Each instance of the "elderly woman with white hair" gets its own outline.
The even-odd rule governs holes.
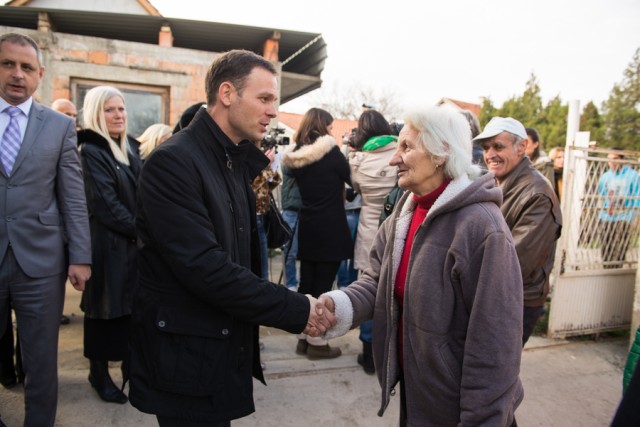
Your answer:
[[[398,167],[399,186],[407,190],[391,215],[383,224],[378,232],[370,254],[370,267],[348,288],[323,294],[321,300],[336,316],[338,324],[327,334],[328,338],[341,335],[366,320],[373,319],[373,351],[375,366],[382,389],[381,416],[388,405],[394,388],[400,386],[400,426],[515,425],[514,412],[523,397],[523,389],[518,376],[520,368],[523,300],[520,268],[510,233],[499,208],[503,197],[491,174],[479,177],[478,167],[473,165],[470,128],[463,116],[444,107],[432,107],[408,112],[390,164]]]

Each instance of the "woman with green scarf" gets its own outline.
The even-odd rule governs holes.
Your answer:
[[[397,181],[397,168],[388,164],[397,147],[397,137],[393,135],[389,124],[382,114],[374,110],[365,110],[360,117],[354,143],[356,150],[350,153],[349,160],[351,171],[352,187],[362,196],[362,204],[355,243],[354,258],[354,267],[359,271],[363,271],[369,267],[369,252],[378,229],[379,218],[383,208],[384,198],[395,185]],[[371,321],[362,324],[360,328],[360,339],[363,343],[363,352],[358,355],[358,362],[368,374],[373,374],[375,370],[371,353]]]

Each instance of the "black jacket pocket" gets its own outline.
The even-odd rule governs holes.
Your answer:
[[[234,352],[230,350],[231,319],[223,314],[210,311],[179,309],[167,307],[159,307],[155,321],[155,340],[153,363],[153,380],[159,389],[175,393],[196,396],[205,396],[219,393],[224,386],[221,382],[229,365],[229,359]]]

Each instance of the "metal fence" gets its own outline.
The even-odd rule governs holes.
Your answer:
[[[582,168],[584,172],[575,171],[573,178],[578,181],[568,188],[569,192],[574,192],[573,203],[567,207],[572,211],[567,213],[567,219],[571,221],[573,217],[579,216],[577,235],[570,240],[576,243],[568,247],[567,256],[562,265],[564,271],[595,270],[617,268],[637,268],[640,225],[638,214],[640,207],[640,163],[637,158],[627,154],[624,159],[614,160],[605,156],[612,151],[602,150],[595,151],[572,147],[573,155],[579,155],[586,166],[576,162],[576,168]]]
[[[557,251],[555,265],[552,275],[552,288],[548,332],[551,337],[560,337],[589,334],[629,328],[631,321],[636,271],[638,263],[640,192],[639,153],[622,152],[624,158],[615,160],[606,158],[613,150],[592,150],[578,146],[570,146],[566,151],[562,198],[563,228]]]

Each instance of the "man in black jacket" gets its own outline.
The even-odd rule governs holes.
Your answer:
[[[132,346],[130,401],[139,410],[157,415],[160,426],[228,426],[231,420],[253,413],[252,375],[264,383],[259,361],[258,324],[277,327],[292,333],[320,334],[334,322],[330,313],[315,308],[315,300],[260,278],[260,261],[255,212],[255,198],[250,182],[269,162],[253,142],[261,139],[271,119],[276,118],[277,82],[274,64],[251,52],[236,50],[225,53],[214,61],[206,76],[207,107],[199,110],[190,124],[156,149],[146,162],[139,181],[138,200],[138,219],[140,282],[134,297],[132,320]]]

